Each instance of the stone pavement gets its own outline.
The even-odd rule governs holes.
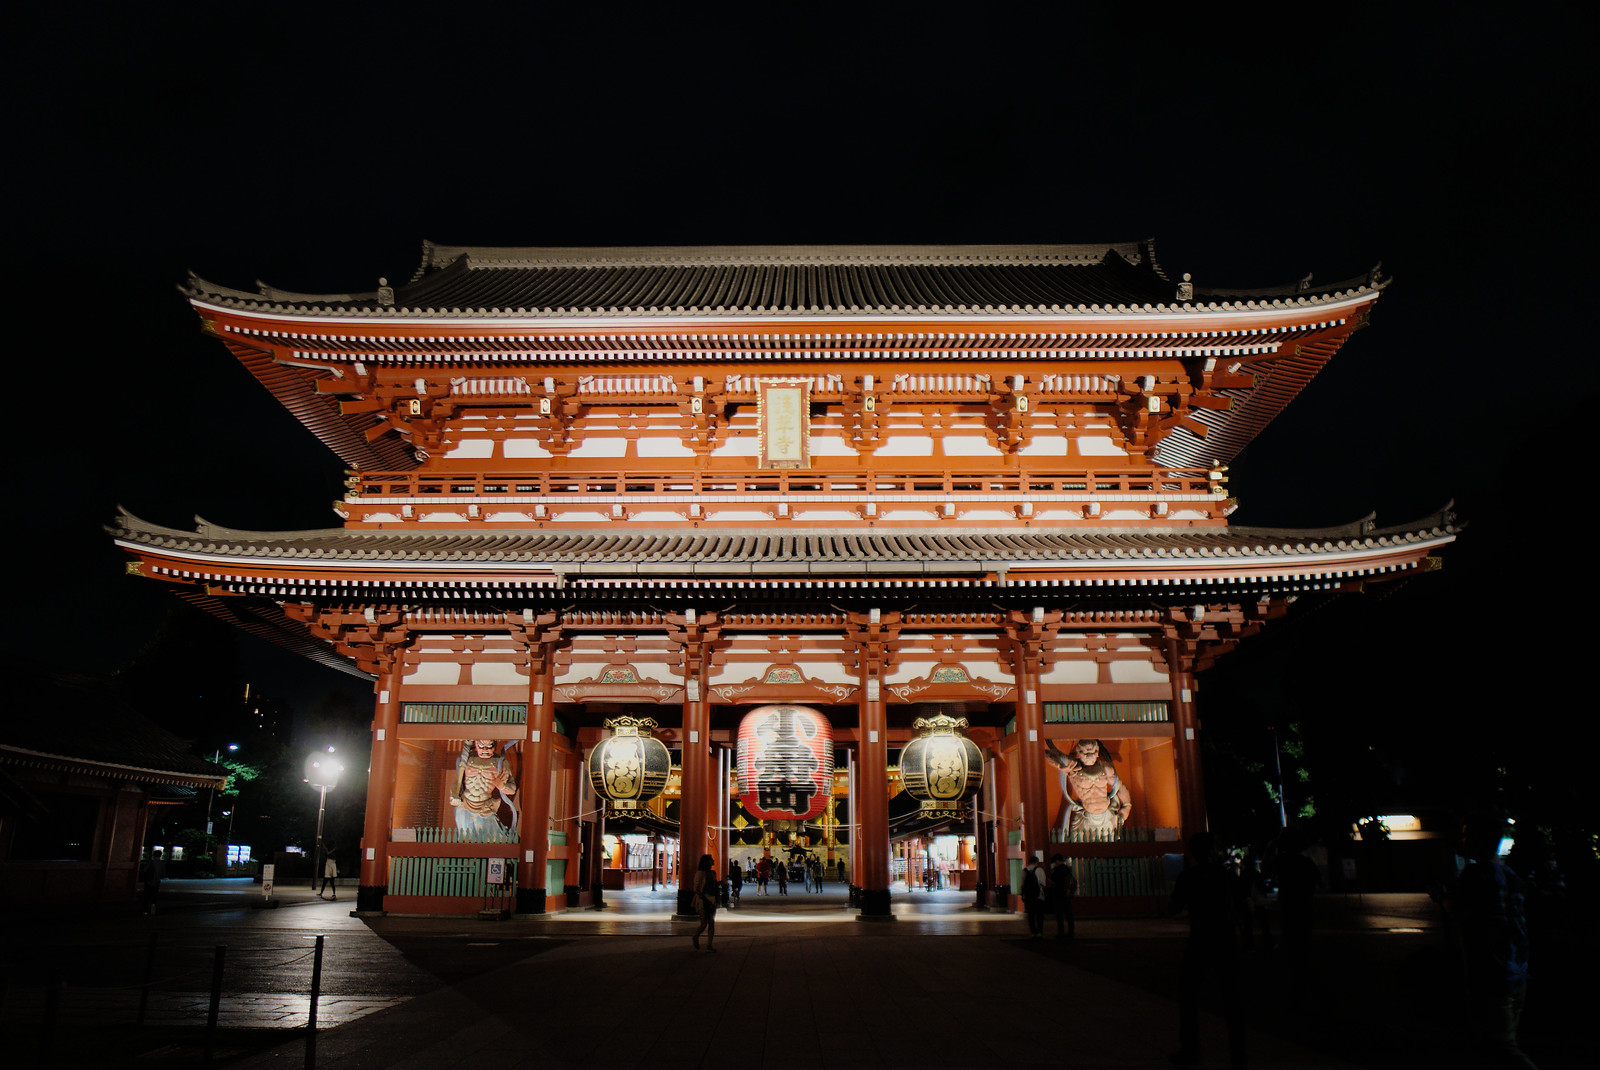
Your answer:
[[[228,946],[216,1064],[251,1068],[304,1066],[309,954],[316,933],[326,937],[315,1065],[340,1068],[701,1067],[1159,1067],[1176,1044],[1175,969],[1186,929],[1180,919],[1081,919],[1076,941],[1028,940],[1020,916],[973,910],[968,893],[896,893],[894,921],[858,921],[840,891],[745,898],[738,910],[719,912],[715,954],[690,948],[691,924],[672,921],[670,891],[613,894],[604,911],[571,911],[534,919],[351,918],[347,902],[322,902],[303,889],[284,889],[279,909],[249,909],[249,887],[219,882],[168,882],[157,918],[9,918],[4,931],[9,984],[0,1020],[23,1054],[55,1055],[74,1045],[103,1065],[199,1066],[213,945]],[[1316,934],[1323,991],[1305,1000],[1289,995],[1277,957],[1258,950],[1247,965],[1252,1063],[1260,1067],[1470,1065],[1453,998],[1439,991],[1443,946],[1433,907],[1421,896],[1326,897]],[[29,981],[30,945],[65,963],[93,962],[56,991],[53,1031],[38,1036],[50,991]],[[130,1027],[152,932],[167,983],[154,989],[144,1028]],[[1583,1051],[1582,1042],[1545,1022],[1536,1052],[1546,1070]],[[1221,1021],[1203,1014],[1207,1065],[1227,1065]]]

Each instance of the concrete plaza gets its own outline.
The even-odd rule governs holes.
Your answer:
[[[324,936],[315,1065],[340,1068],[695,1067],[1159,1067],[1177,1044],[1176,967],[1187,929],[1182,919],[1080,919],[1075,941],[1029,940],[1021,916],[974,910],[970,893],[896,891],[893,921],[858,921],[841,891],[744,897],[739,909],[719,912],[715,954],[690,948],[691,924],[672,920],[673,894],[668,889],[612,894],[604,908],[517,919],[352,917],[353,888],[326,902],[303,886],[277,888],[275,909],[255,907],[260,891],[243,881],[165,882],[158,914],[15,911],[4,920],[7,988],[0,1018],[15,1053],[77,1065],[202,1066],[216,947],[225,947],[213,1064],[255,1068],[304,1066],[315,936]],[[1437,910],[1423,895],[1322,897],[1315,941],[1319,991],[1294,995],[1278,955],[1259,946],[1245,957],[1251,1063],[1260,1067],[1306,1068],[1474,1065]],[[1531,998],[1522,1036],[1541,1067],[1579,1066],[1586,1049],[1566,1008],[1577,1009],[1578,992],[1557,982],[1550,962]],[[1228,1065],[1222,1022],[1202,1014],[1207,1065]],[[141,1024],[136,1026],[146,974],[151,981]]]

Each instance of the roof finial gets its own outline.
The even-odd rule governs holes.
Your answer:
[[[1379,261],[1369,272],[1367,280],[1367,286],[1374,288],[1377,286],[1381,275],[1382,261]]]
[[[1313,276],[1313,272],[1309,272],[1297,282],[1296,291],[1303,293],[1310,290]]]
[[[395,303],[395,293],[393,288],[389,286],[387,277],[380,277],[378,282],[377,297],[378,304],[383,307],[393,307]]]
[[[1194,298],[1194,287],[1192,282],[1190,273],[1186,272],[1182,276],[1182,281],[1178,284],[1176,298],[1179,301],[1192,301]]]

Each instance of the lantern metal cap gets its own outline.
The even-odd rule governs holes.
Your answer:
[[[933,732],[955,731],[969,727],[970,723],[966,717],[953,717],[942,713],[926,718],[917,718],[912,725],[913,730],[926,729]]]
[[[651,717],[636,717],[629,715],[607,718],[603,722],[603,727],[617,735],[652,735],[654,730],[659,727],[659,722]]]

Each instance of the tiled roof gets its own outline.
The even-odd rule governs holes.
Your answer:
[[[421,264],[409,283],[364,293],[305,295],[261,284],[257,293],[234,290],[192,276],[184,292],[191,298],[236,308],[300,314],[400,318],[647,316],[696,314],[777,315],[848,313],[931,313],[1005,314],[1104,311],[1144,313],[1307,305],[1378,290],[1378,273],[1321,288],[1302,284],[1256,290],[1209,290],[1200,285],[1186,298],[1155,261],[1153,241],[1083,245],[877,246],[778,246],[575,248],[498,248],[425,245]]]
[[[30,665],[20,670],[31,684],[25,706],[35,715],[14,715],[0,720],[0,753],[9,763],[50,766],[97,767],[133,780],[157,784],[181,784],[205,786],[226,777],[226,769],[189,753],[185,742],[128,706],[108,680]]]
[[[336,569],[342,566],[469,575],[473,569],[489,566],[508,571],[543,568],[568,578],[646,575],[698,577],[763,575],[889,575],[956,574],[1038,566],[1252,563],[1272,559],[1290,561],[1395,549],[1455,535],[1454,516],[1447,511],[1417,523],[1379,530],[1368,521],[1332,528],[1297,530],[1236,527],[1225,529],[1173,528],[995,531],[974,529],[798,530],[645,531],[614,533],[592,530],[318,530],[259,532],[223,528],[197,519],[199,531],[187,532],[148,523],[124,511],[109,531],[130,549],[144,548],[241,566]]]

